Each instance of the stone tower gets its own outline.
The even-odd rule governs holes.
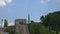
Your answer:
[[[26,19],[16,19],[15,22],[15,34],[29,34],[29,32],[28,27],[26,23]]]

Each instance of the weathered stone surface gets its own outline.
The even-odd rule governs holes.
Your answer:
[[[28,27],[26,23],[26,19],[16,19],[15,22],[15,34],[17,33],[18,34],[29,34],[29,32]]]

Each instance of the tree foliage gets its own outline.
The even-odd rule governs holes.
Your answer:
[[[7,28],[7,32],[10,34],[14,34],[15,33],[14,30],[14,26],[8,26]]]
[[[28,24],[29,26],[29,30],[30,34],[49,34],[50,32],[49,33],[48,29],[45,28],[42,24],[38,23],[30,23]]]
[[[8,26],[8,22],[5,18],[4,23],[4,27],[7,27]]]
[[[41,17],[41,20],[46,27],[50,27],[48,28],[54,30],[59,31],[60,29],[60,11],[55,12],[51,13],[50,13],[45,16]]]
[[[5,18],[4,23],[4,32],[7,32],[8,22]]]

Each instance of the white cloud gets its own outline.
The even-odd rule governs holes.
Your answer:
[[[14,22],[10,22],[9,24],[8,22],[8,26],[13,26],[14,24]]]
[[[0,0],[0,6],[6,6],[6,2],[5,4],[4,0]]]
[[[8,26],[14,26],[16,24],[14,22],[10,22],[9,21]],[[3,28],[4,26],[4,21],[2,24],[0,22],[0,28],[1,26],[2,25]]]
[[[11,0],[6,0],[7,3],[11,3],[13,1]]]
[[[40,3],[44,4],[42,3],[47,3],[51,1],[51,2],[60,3],[60,0],[40,0]]]
[[[40,0],[40,3],[46,3],[50,1],[51,0]]]
[[[6,6],[8,4],[6,3],[11,3],[13,1],[11,0],[0,0],[0,6]]]
[[[40,3],[46,3],[44,1],[40,1]]]

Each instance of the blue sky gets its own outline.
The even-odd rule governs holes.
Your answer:
[[[23,19],[21,18],[26,19],[28,18],[28,14],[30,14],[30,16],[31,20],[38,21],[40,21],[40,17],[43,15],[45,15],[52,12],[56,11],[60,11],[60,0],[1,0],[3,1],[0,0],[0,21],[2,19],[6,19],[10,22],[8,23],[14,23],[15,19],[21,19],[19,18]]]

